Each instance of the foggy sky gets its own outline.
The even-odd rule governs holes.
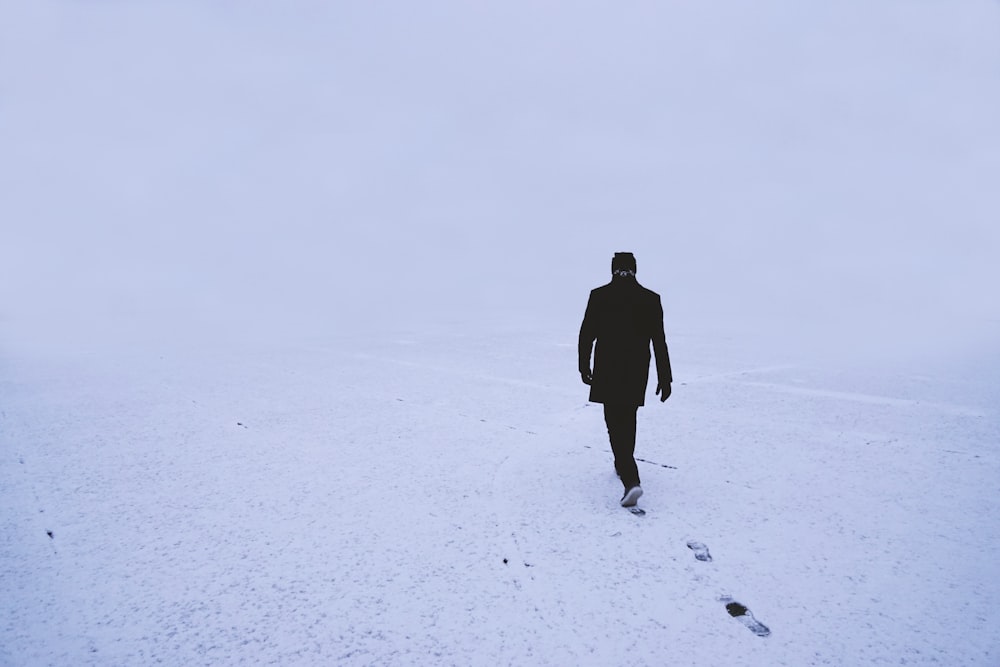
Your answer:
[[[689,2],[398,3],[64,2],[6,2],[0,9],[0,337],[10,345],[237,336],[274,337],[415,328],[479,331],[499,326],[534,327],[572,337],[590,289],[606,281],[612,252],[629,249],[638,257],[640,281],[663,294],[669,331],[766,332],[776,347],[899,349],[997,348],[1000,229],[1000,70],[999,7],[992,2]]]

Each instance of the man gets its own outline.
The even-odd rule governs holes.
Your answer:
[[[650,362],[650,342],[655,353],[658,382],[656,390],[662,403],[671,395],[672,376],[663,325],[663,312],[659,295],[641,286],[636,279],[636,261],[631,252],[616,252],[612,260],[612,279],[610,283],[591,291],[579,336],[579,369],[583,382],[590,386],[589,401],[604,404],[604,414],[617,472],[626,490],[620,504],[625,507],[634,507],[642,492],[638,471],[634,456],[637,408],[644,405]],[[593,373],[590,368],[591,350],[596,339]]]

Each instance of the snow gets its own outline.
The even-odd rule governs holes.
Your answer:
[[[4,658],[5,664],[330,664],[607,664],[627,655],[638,664],[900,664],[992,664],[997,656],[998,458],[995,384],[902,375],[873,377],[749,363],[737,353],[696,364],[727,346],[674,337],[679,382],[670,401],[641,409],[639,428],[646,517],[635,517],[616,505],[620,494],[598,406],[588,405],[573,372],[571,336],[553,340],[536,333],[495,337],[439,336],[406,340],[347,340],[290,349],[206,350],[201,354],[148,353],[79,363],[8,365],[4,387]],[[726,594],[748,607],[773,635],[759,639],[725,612]],[[697,562],[687,541],[705,542],[713,562]],[[880,382],[900,389],[892,396],[878,395]]]
[[[695,3],[313,3],[81,2],[49,0],[0,6],[0,558],[0,665],[269,664],[495,664],[996,665],[1000,660],[1000,320],[999,273],[1000,65],[996,2]],[[577,377],[575,339],[588,290],[606,281],[613,251],[635,251],[641,282],[662,294],[676,385],[666,405],[649,396],[637,424],[645,517],[623,511],[601,414]],[[733,599],[772,631],[760,638],[725,610]],[[713,560],[698,561],[688,542],[705,543]]]

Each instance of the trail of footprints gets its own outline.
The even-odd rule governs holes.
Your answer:
[[[728,613],[759,637],[766,637],[770,635],[770,629],[765,625],[756,619],[747,607],[730,596],[724,595],[717,600],[724,603]],[[696,560],[703,562],[712,562],[712,557],[706,545],[696,541],[689,541],[686,546],[693,551]]]

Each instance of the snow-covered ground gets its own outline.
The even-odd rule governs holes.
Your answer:
[[[643,518],[623,511],[599,408],[589,404],[574,372],[573,332],[343,341],[284,349],[216,350],[185,356],[164,350],[54,364],[4,364],[3,587],[2,662],[10,665],[255,664],[996,664],[1000,487],[996,370],[986,374],[852,373],[785,365],[779,357],[748,356],[733,343],[674,336],[677,383],[672,399],[639,411]],[[727,614],[724,595],[744,604],[772,633],[761,639]],[[713,561],[696,561],[689,540],[707,545]]]
[[[0,3],[0,665],[283,664],[1000,665],[1000,231],[1000,7],[991,2],[880,2],[548,3],[96,2],[45,0]],[[575,338],[589,289],[606,281],[613,251],[635,251],[641,283],[662,293],[676,386],[666,405],[650,399],[638,415],[644,517],[622,510],[602,418],[576,374]],[[762,638],[726,610],[733,600],[771,631]]]

